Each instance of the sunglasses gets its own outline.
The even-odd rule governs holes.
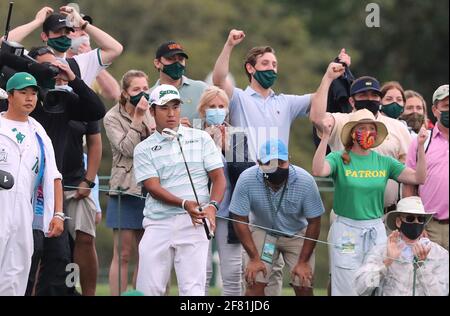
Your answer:
[[[55,55],[54,51],[49,47],[42,47],[36,50],[31,51],[29,54],[30,57],[35,58],[38,56],[41,56],[46,54],[50,54]]]
[[[426,216],[422,216],[408,215],[404,217],[403,218],[404,222],[409,223],[414,223],[417,218],[417,222],[421,224],[425,223],[426,219]]]

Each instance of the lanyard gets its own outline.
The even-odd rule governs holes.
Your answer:
[[[45,152],[43,140],[37,132],[36,135],[38,141],[40,152],[40,158],[39,165],[38,174],[36,178],[34,190],[34,198],[33,200],[34,214],[42,216],[44,212],[44,205],[42,189],[42,185],[44,173],[45,163]]]
[[[276,216],[280,209],[283,198],[286,191],[288,179],[286,179],[286,181],[283,187],[283,188],[279,202],[277,208],[274,208],[273,202],[272,200],[269,186],[266,183],[265,185],[266,193],[270,207],[272,211],[271,213],[272,217],[272,227],[270,228],[274,229],[275,220],[274,215]]]

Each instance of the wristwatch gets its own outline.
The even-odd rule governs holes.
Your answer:
[[[96,184],[95,183],[95,182],[89,180],[85,177],[82,182],[85,182],[88,186],[90,189],[94,188]]]
[[[219,203],[216,201],[213,200],[209,202],[209,205],[212,205],[216,210],[217,212],[219,209]]]

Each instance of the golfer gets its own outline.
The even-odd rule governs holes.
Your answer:
[[[172,266],[174,266],[178,281],[179,295],[184,296],[205,296],[206,268],[209,243],[203,225],[203,219],[209,222],[211,233],[215,228],[215,214],[224,194],[226,184],[221,156],[212,139],[206,132],[181,126],[180,121],[181,100],[178,90],[170,85],[159,85],[150,96],[151,113],[156,121],[156,131],[136,147],[134,153],[134,166],[136,181],[149,192],[146,199],[143,224],[145,231],[139,246],[139,254],[140,260],[137,278],[137,289],[146,295],[161,296],[165,294]],[[207,188],[210,180],[211,194]],[[172,133],[162,132],[170,128]],[[185,161],[191,176],[187,173]],[[196,194],[201,206],[196,201]]]

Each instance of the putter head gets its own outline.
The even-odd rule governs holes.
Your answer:
[[[170,139],[178,139],[179,135],[177,132],[169,128],[165,128],[164,130],[163,128],[162,134],[161,132],[162,136],[163,136]]]
[[[10,190],[14,185],[14,177],[8,172],[1,170],[0,171],[0,190]]]

